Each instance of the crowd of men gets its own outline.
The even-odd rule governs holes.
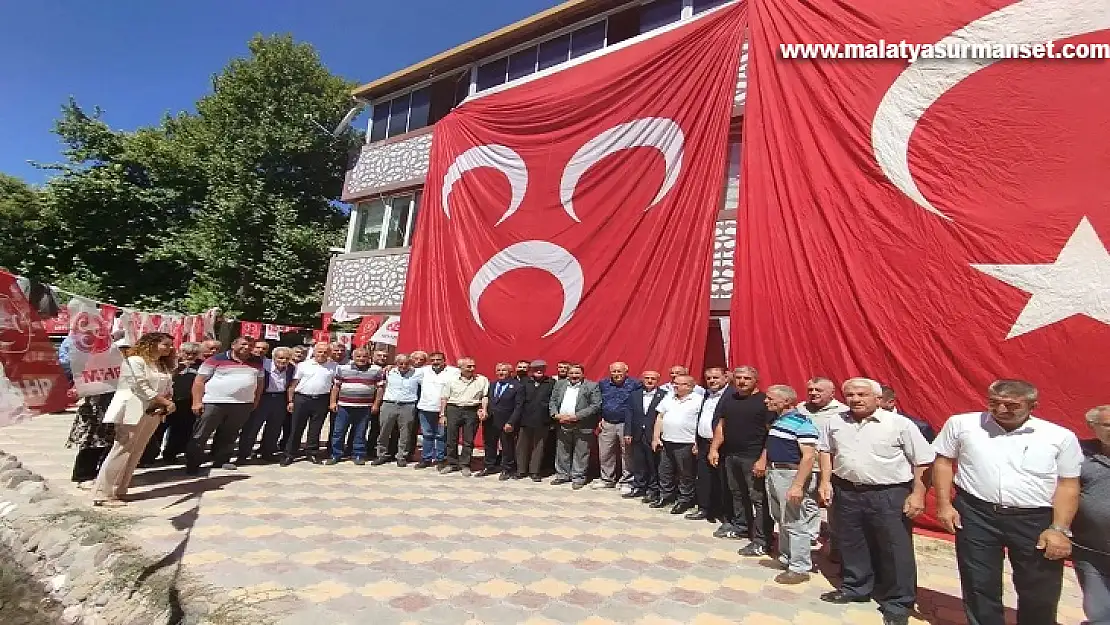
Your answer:
[[[205,460],[228,471],[255,458],[288,466],[304,455],[312,463],[409,464],[418,428],[423,440],[416,468],[472,476],[476,438],[481,436],[485,453],[477,476],[544,481],[578,490],[590,483],[594,448],[600,475],[591,488],[619,490],[621,496],[691,520],[717,522],[716,537],[747,540],[739,556],[772,559],[783,570],[774,580],[782,585],[804,583],[815,569],[811,555],[822,533],[821,507],[827,507],[828,559],[841,565],[839,587],[820,598],[836,604],[876,601],[886,624],[906,624],[916,602],[917,582],[911,523],[925,511],[926,491],[935,489],[938,521],[954,535],[968,621],[976,625],[1002,625],[1003,556],[1009,557],[1018,598],[1018,624],[1055,624],[1065,558],[1074,557],[1090,624],[1110,621],[1110,405],[1094,409],[1086,417],[1097,439],[1082,447],[1071,431],[1031,415],[1038,402],[1036,387],[1021,380],[998,380],[989,387],[984,410],[951,417],[936,437],[927,423],[898,413],[894,389],[862,377],[841,384],[842,404],[833,381],[820,375],[808,381],[804,401],[789,385],[762,385],[755,367],[708,368],[700,384],[684,366],[672,366],[665,384],[659,371],[644,371],[634,379],[624,363],[613,363],[601,381],[586,380],[581,365],[560,361],[552,378],[542,359],[497,364],[493,381],[478,373],[473,358],[461,358],[451,367],[442,352],[399,354],[355,348],[349,358],[339,345],[270,349],[265,342],[239,337],[223,352],[216,341],[184,346],[175,391],[177,405],[192,407],[168,418],[166,429],[152,440],[146,460],[176,458],[184,440],[186,471],[196,474]]]

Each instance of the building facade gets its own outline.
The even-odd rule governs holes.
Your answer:
[[[366,140],[347,174],[342,199],[353,204],[344,252],[331,259],[321,312],[333,312],[341,307],[353,314],[399,314],[403,302],[410,249],[417,232],[414,228],[428,169],[435,123],[457,106],[482,94],[512,88],[540,71],[557,72],[560,64],[589,55],[604,55],[608,46],[637,38],[650,37],[653,32],[729,2],[725,0],[572,0],[355,89],[355,97],[371,106]],[[726,179],[721,181],[721,205],[717,224],[711,281],[711,318],[709,329],[711,347],[721,345],[721,319],[727,319],[733,281],[733,260],[739,192],[740,126],[746,88],[746,59],[742,57],[737,81],[728,152],[729,165]],[[724,360],[708,353],[707,362]]]

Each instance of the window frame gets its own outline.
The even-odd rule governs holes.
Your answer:
[[[422,196],[422,189],[415,189],[410,191],[388,195],[380,195],[360,201],[354,206],[355,213],[353,217],[354,226],[349,253],[389,250],[397,250],[406,249],[411,247],[416,214],[419,208],[419,202]],[[377,224],[381,227],[377,247],[359,248],[359,242],[365,229],[367,214],[365,206],[378,202],[383,203],[384,208],[381,221]],[[387,246],[395,200],[408,196],[408,210],[404,224],[405,232],[401,246]]]

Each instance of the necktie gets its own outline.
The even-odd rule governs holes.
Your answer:
[[[495,398],[499,399],[503,391],[503,382],[498,382],[495,391]]]

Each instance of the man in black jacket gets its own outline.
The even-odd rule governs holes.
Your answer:
[[[490,385],[488,415],[482,423],[483,431],[484,467],[477,477],[482,477],[501,472],[500,480],[507,480],[518,472],[515,454],[516,432],[512,422],[519,420],[525,397],[523,383],[512,375],[512,367],[507,363],[498,363],[495,368],[496,378]]]
[[[535,360],[530,363],[528,380],[523,383],[523,404],[515,419],[509,423],[517,433],[516,459],[518,468],[517,479],[530,476],[534,482],[542,481],[541,472],[545,456],[544,449],[546,440],[553,423],[550,412],[550,399],[556,381],[546,375],[546,362],[542,360]]]
[[[657,469],[658,455],[652,448],[652,440],[656,416],[656,409],[660,402],[667,396],[667,392],[659,388],[660,374],[655,371],[643,371],[641,378],[643,388],[632,392],[629,399],[632,415],[625,423],[625,443],[630,446],[631,469],[633,474],[632,491],[622,496],[628,498],[641,497],[645,504],[659,499],[659,487]]]

